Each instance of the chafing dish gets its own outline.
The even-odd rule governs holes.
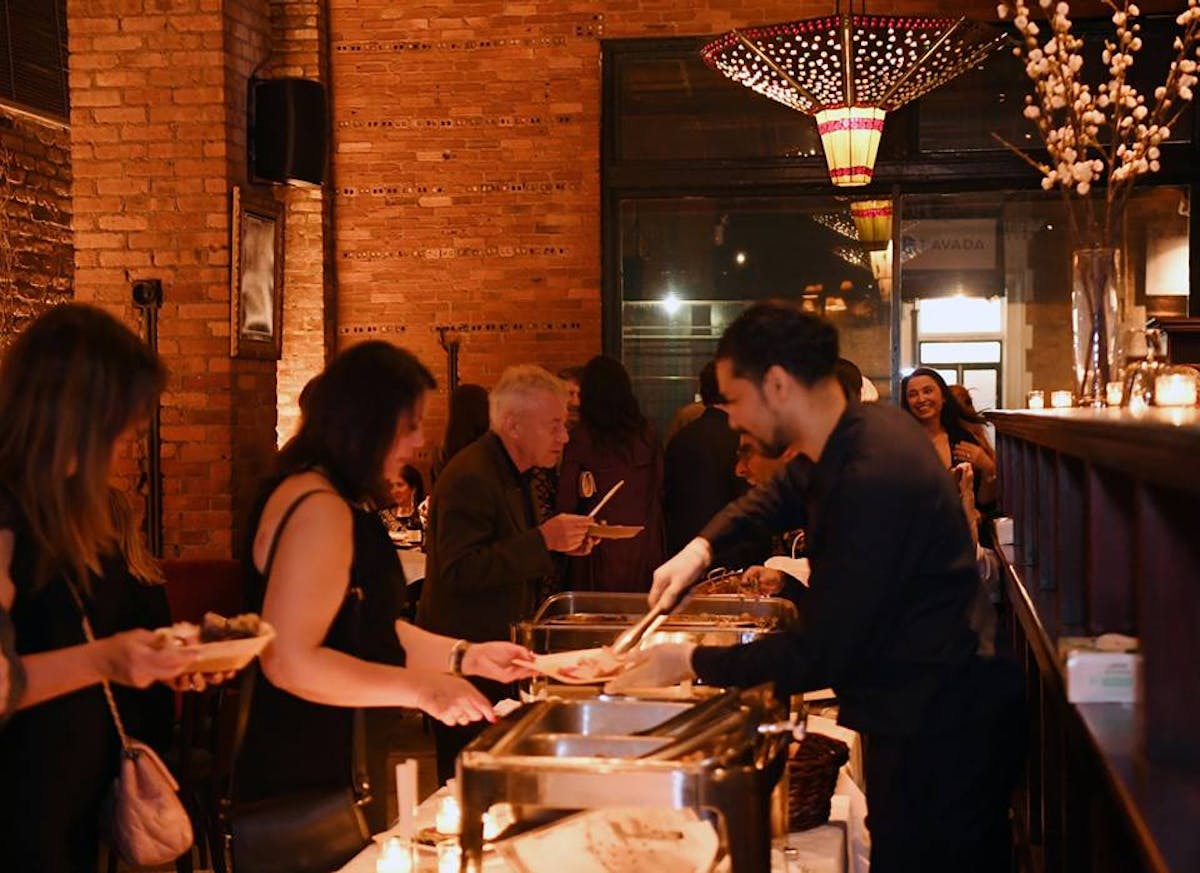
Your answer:
[[[769,870],[772,790],[784,772],[786,746],[794,727],[767,686],[746,690],[730,690],[699,704],[602,697],[583,700],[548,699],[532,703],[485,731],[465,748],[458,760],[458,788],[461,793],[463,869],[482,869],[483,815],[496,803],[510,804],[518,819],[536,820],[548,810],[573,811],[606,808],[692,808],[714,824],[735,873]]]
[[[645,594],[614,592],[565,592],[549,597],[531,620],[515,625],[515,639],[536,653],[543,654],[609,645],[623,631],[644,615],[647,609]],[[779,598],[727,595],[693,596],[667,618],[655,632],[646,635],[640,644],[644,647],[663,642],[693,642],[705,645],[731,645],[748,642],[768,634],[788,629],[799,619],[795,607],[790,601]]]

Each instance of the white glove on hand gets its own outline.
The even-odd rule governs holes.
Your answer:
[[[627,669],[604,686],[605,693],[622,693],[630,689],[670,687],[695,677],[691,664],[694,643],[669,643],[636,652],[629,657]]]
[[[652,587],[648,600],[651,608],[661,605],[665,610],[675,606],[681,595],[698,579],[712,561],[711,547],[706,540],[696,537],[674,556],[656,569],[653,575]]]

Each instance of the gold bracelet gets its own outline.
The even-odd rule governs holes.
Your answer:
[[[450,650],[449,657],[449,672],[453,675],[458,676],[462,676],[462,665],[466,653],[471,644],[466,639],[459,639],[453,645]]]

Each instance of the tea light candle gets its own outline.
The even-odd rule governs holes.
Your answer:
[[[1186,407],[1195,406],[1197,402],[1197,388],[1195,376],[1185,373],[1169,373],[1156,376],[1154,402],[1156,406],[1173,407]]]
[[[1027,393],[1027,407],[1030,409],[1041,409],[1045,408],[1045,395],[1043,390],[1032,390]]]
[[[411,873],[414,869],[412,854],[412,843],[393,837],[387,840],[381,848],[380,855],[376,862],[375,873]]]
[[[485,841],[490,841],[499,835],[502,829],[497,817],[490,812],[486,812],[483,816],[483,837]]]
[[[457,840],[442,840],[437,845],[437,851],[438,873],[459,873],[461,862],[461,848]]]
[[[435,827],[439,834],[456,835],[461,832],[461,810],[457,799],[453,796],[446,796],[441,799],[436,812]]]
[[[1069,408],[1073,406],[1073,396],[1071,391],[1061,390],[1051,392],[1051,404],[1052,408]]]
[[[1124,391],[1122,382],[1118,381],[1114,381],[1106,383],[1106,402],[1108,406],[1118,407],[1122,404]]]
[[[496,803],[483,816],[483,836],[486,842],[493,840],[514,823],[515,819],[513,808],[510,803]]]

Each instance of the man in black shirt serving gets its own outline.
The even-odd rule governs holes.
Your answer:
[[[772,680],[784,694],[830,686],[838,693],[841,723],[863,733],[873,873],[1009,870],[1008,798],[1019,764],[1023,724],[1019,673],[1008,664],[976,658],[977,640],[967,625],[967,611],[978,585],[973,548],[957,492],[923,432],[898,409],[848,401],[833,372],[839,346],[833,325],[781,301],[753,305],[725,331],[717,350],[717,378],[732,427],[753,437],[768,455],[777,456],[790,446],[799,452],[773,479],[722,510],[685,548],[655,571],[650,603],[674,603],[697,581],[716,551],[763,523],[775,530],[802,527],[807,531],[811,574],[807,625],[802,633],[783,634],[735,647],[656,646],[641,654],[639,663],[608,688],[670,684],[691,677],[719,686],[748,686]]]

